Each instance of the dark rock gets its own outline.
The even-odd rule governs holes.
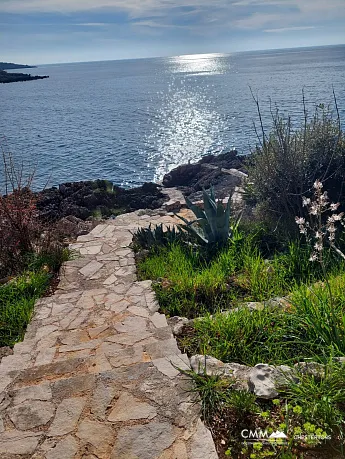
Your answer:
[[[17,73],[9,73],[3,70],[0,70],[0,83],[22,82],[25,81],[37,80],[42,79],[49,78],[49,76],[32,76],[31,74]]]
[[[232,194],[236,188],[242,185],[244,174],[237,174],[231,173],[230,169],[244,172],[244,167],[242,159],[235,150],[217,156],[211,155],[205,156],[197,164],[188,164],[177,167],[164,176],[163,181],[163,185],[168,188],[173,187],[178,187],[184,194],[194,201],[202,199],[202,188],[209,189],[212,185],[218,198],[225,198]]]
[[[58,221],[65,217],[73,216],[84,221],[95,214],[102,217],[108,217],[112,215],[136,210],[144,208],[151,209],[155,209],[161,207],[168,197],[161,192],[161,187],[153,183],[146,183],[140,187],[127,190],[117,186],[106,180],[98,180],[94,181],[72,182],[62,184],[57,187],[46,189],[37,194],[38,198],[38,208],[43,219],[50,221]]]
[[[202,167],[200,163],[195,164],[187,164],[179,166],[171,171],[163,177],[163,185],[166,187],[191,186],[195,182],[195,178],[201,173]]]
[[[92,230],[95,225],[92,221],[85,221],[72,215],[65,217],[58,221],[56,227],[57,231],[65,237],[73,238],[74,239],[81,235],[87,234]]]

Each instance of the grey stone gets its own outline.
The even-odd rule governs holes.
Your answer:
[[[7,412],[11,420],[17,429],[22,430],[29,430],[36,427],[42,426],[46,424],[50,421],[53,416],[55,412],[55,407],[52,403],[48,401],[32,400],[28,400],[12,408],[8,409]]]
[[[109,329],[109,325],[107,324],[105,324],[101,326],[88,329],[87,331],[91,339],[95,339],[96,338],[100,335],[102,334],[102,336],[104,332]]]
[[[176,355],[180,355],[180,351],[177,346],[175,338],[170,339],[161,341],[158,341],[145,345],[144,349],[152,360],[176,354]]]
[[[156,459],[168,448],[172,445],[176,437],[173,426],[169,423],[165,422],[152,422],[142,426],[124,427],[119,431],[115,445],[110,459]]]
[[[216,451],[210,431],[205,427],[201,420],[198,420],[197,425],[197,429],[190,441],[190,459],[218,459],[218,455]]]
[[[88,334],[87,331],[83,330],[75,330],[77,331],[73,331],[65,332],[63,335],[60,339],[61,343],[65,345],[72,346],[78,345],[86,342],[90,339]]]
[[[133,334],[145,332],[147,328],[147,321],[145,318],[139,317],[128,317],[120,323],[114,325],[114,328],[120,333],[126,333]]]
[[[9,355],[2,358],[0,366],[1,372],[3,374],[7,373],[12,371],[21,370],[28,367],[31,356],[28,354],[18,354],[14,355]]]
[[[113,384],[106,385],[104,381],[98,381],[97,385],[92,397],[91,402],[91,413],[101,420],[105,420],[107,410],[118,391]]]
[[[58,407],[55,417],[52,423],[48,432],[48,436],[61,436],[72,432],[75,428],[85,405],[85,398],[67,398],[69,399],[64,399]]]
[[[11,398],[7,392],[3,392],[1,393],[0,394],[0,412],[6,410],[11,403]]]
[[[103,267],[103,263],[101,263],[95,260],[93,260],[81,269],[79,271],[83,276],[87,277],[91,277]]]
[[[168,323],[171,327],[174,335],[177,336],[181,335],[183,331],[183,328],[189,323],[189,319],[188,319],[184,317],[175,316],[168,319]]]
[[[13,394],[13,404],[16,405],[20,404],[28,400],[36,400],[47,401],[52,398],[52,393],[50,388],[49,383],[46,383],[38,385],[25,387],[18,390]]]
[[[1,366],[0,367],[1,372],[0,385],[0,394],[12,383],[15,377],[18,373],[19,372],[15,372],[15,374],[12,373],[10,374],[3,372]]]
[[[108,418],[108,421],[113,422],[126,421],[144,419],[150,419],[154,418],[158,414],[155,408],[146,402],[142,402],[130,394],[128,393],[122,393],[117,401]]]
[[[232,375],[230,376],[234,378],[234,383],[233,388],[239,390],[249,390],[248,385],[249,375],[251,371],[252,367],[247,366],[236,363],[227,363],[224,365],[225,371],[226,369],[227,374]]]
[[[55,348],[50,348],[41,350],[36,358],[35,362],[35,366],[46,365],[51,363],[54,359],[56,352],[56,348],[54,347]]]
[[[320,379],[324,376],[325,372],[325,365],[315,362],[299,362],[294,365],[294,366],[299,373],[301,374],[305,374],[313,376],[318,379]]]
[[[190,358],[191,369],[192,367],[193,371],[199,374],[207,374],[208,376],[217,375],[221,375],[231,377],[233,376],[233,371],[229,368],[221,361],[211,356],[207,355],[195,355]]]
[[[130,306],[128,309],[128,310],[130,313],[140,317],[147,318],[149,317],[149,313],[148,309],[142,307],[134,306]]]
[[[293,375],[293,371],[290,367],[284,366],[275,367],[265,364],[258,364],[250,370],[248,384],[251,391],[254,392],[257,397],[265,399],[275,399],[278,395],[278,390],[286,385],[289,379]]]
[[[94,375],[83,375],[59,380],[53,383],[53,393],[54,399],[63,399],[79,395],[93,388],[95,379]]]
[[[157,312],[155,312],[151,317],[150,315],[150,319],[156,328],[162,328],[168,326],[166,318],[164,314],[160,314]]]
[[[86,342],[83,342],[79,344],[70,346],[68,345],[64,346],[60,346],[59,350],[60,354],[62,352],[72,352],[89,349],[94,349],[98,347],[103,341],[102,339],[97,339],[93,340],[90,340]]]
[[[73,372],[76,372],[79,368],[84,362],[85,360],[78,358],[68,360],[56,362],[50,364],[37,367],[33,367],[21,372],[18,378],[17,377],[17,382],[23,382],[28,383],[37,381],[48,376],[55,376],[66,375]]]
[[[107,337],[107,341],[124,345],[134,345],[134,344],[147,339],[153,335],[150,332],[143,330],[140,332],[131,334],[127,333],[124,333],[112,336],[108,338]]]
[[[76,454],[78,451],[78,443],[76,439],[70,435],[69,435],[57,443],[55,447],[47,451],[45,455],[46,459],[74,459]]]
[[[112,442],[114,435],[112,430],[110,426],[103,423],[94,421],[89,419],[84,419],[80,424],[77,431],[76,435],[79,437],[83,444],[91,443],[96,449],[98,453],[104,453],[108,451]]]
[[[163,374],[167,376],[172,379],[173,379],[180,374],[179,369],[184,370],[190,370],[188,357],[184,355],[177,356],[176,354],[171,356],[153,360],[152,362],[157,369]]]
[[[39,443],[42,432],[20,432],[22,431],[11,430],[0,435],[0,454],[3,455],[28,455],[33,454]]]

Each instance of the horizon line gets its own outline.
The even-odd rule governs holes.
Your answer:
[[[285,51],[289,50],[302,49],[323,48],[330,47],[345,46],[345,43],[339,43],[335,44],[319,45],[307,46],[303,46],[276,48],[269,48],[251,49],[240,51],[219,52],[195,53],[179,54],[160,56],[137,57],[114,59],[91,60],[89,61],[78,61],[56,62],[51,63],[31,64],[21,64],[24,65],[31,65],[36,67],[50,65],[80,64],[85,63],[107,62],[140,60],[149,59],[163,59],[176,57],[191,56],[195,56],[212,55],[216,54],[226,56],[233,54],[240,54],[253,52],[270,51]]]

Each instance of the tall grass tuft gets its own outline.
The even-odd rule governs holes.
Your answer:
[[[256,148],[247,161],[249,177],[249,181],[247,189],[247,197],[261,208],[261,219],[271,222],[290,234],[296,234],[294,220],[296,215],[305,216],[301,201],[301,196],[309,197],[312,191],[312,186],[316,179],[320,179],[327,184],[331,200],[343,202],[345,197],[343,184],[344,170],[345,138],[341,126],[335,98],[336,117],[333,112],[321,105],[316,110],[313,116],[309,117],[304,105],[304,121],[302,126],[296,128],[292,123],[291,118],[282,116],[278,111],[272,113],[273,129],[268,136],[263,130],[262,138]]]

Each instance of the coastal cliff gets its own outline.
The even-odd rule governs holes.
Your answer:
[[[0,70],[20,69],[25,68],[36,68],[36,66],[32,66],[28,65],[11,63],[4,62],[0,62]]]
[[[0,83],[6,83],[19,82],[35,80],[49,78],[49,76],[34,76],[30,74],[18,73],[9,73],[4,70],[18,69],[23,68],[36,68],[35,66],[31,66],[27,65],[10,63],[0,62]]]
[[[31,74],[17,73],[9,73],[3,70],[0,70],[0,83],[6,83],[19,82],[35,80],[49,78],[49,76],[32,76]]]

